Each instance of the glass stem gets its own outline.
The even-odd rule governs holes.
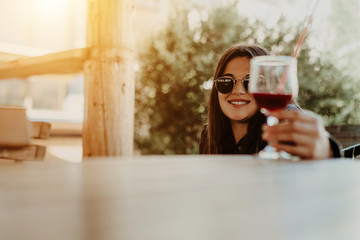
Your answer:
[[[279,121],[276,117],[272,116],[268,116],[266,120],[267,121],[267,125],[272,126],[273,126],[279,123]]]
[[[276,117],[269,115],[268,115],[266,119],[267,125],[269,126],[273,126],[279,123],[279,121]],[[274,142],[268,142],[267,151],[276,151],[275,148],[272,147],[272,143]]]

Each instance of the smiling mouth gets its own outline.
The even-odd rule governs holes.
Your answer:
[[[229,103],[234,105],[238,105],[238,106],[247,104],[250,102],[244,101],[228,101]]]

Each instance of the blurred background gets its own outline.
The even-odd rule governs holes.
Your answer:
[[[199,133],[206,122],[207,105],[209,90],[212,85],[212,78],[217,62],[224,51],[235,43],[256,43],[266,48],[273,54],[291,55],[301,32],[315,4],[316,0],[204,0],[200,2],[193,0],[134,0],[134,29],[137,59],[135,67],[136,75],[136,96],[135,141],[136,151],[141,154],[190,154],[197,153]],[[326,125],[360,124],[360,52],[360,0],[324,0],[319,3],[312,24],[298,58],[298,71],[300,90],[298,101],[301,107],[315,112],[320,115]],[[0,62],[10,61],[25,56],[39,56],[44,54],[86,47],[86,0],[0,0]],[[81,123],[83,118],[83,74],[75,75],[56,75],[34,76],[24,79],[8,79],[0,81],[0,105],[18,105],[26,107],[29,119],[39,121]]]

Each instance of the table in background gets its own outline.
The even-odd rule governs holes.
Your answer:
[[[332,160],[293,162],[276,161],[262,162],[251,156],[154,156],[130,158],[112,158],[93,160],[86,160],[82,163],[52,162],[29,162],[0,164],[0,239],[24,240],[55,239],[99,239],[103,240],[112,239],[130,240],[141,239],[207,239],[292,239],[327,239],[360,239],[360,162],[348,160]]]

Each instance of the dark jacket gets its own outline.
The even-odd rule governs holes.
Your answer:
[[[250,119],[247,133],[240,141],[236,143],[231,129],[225,133],[223,138],[220,140],[218,145],[219,149],[219,154],[250,154],[257,153],[265,147],[267,143],[261,139],[262,131],[261,127],[265,122],[266,120],[264,115],[258,112]],[[205,125],[202,131],[199,144],[199,153],[204,155],[204,150],[207,143],[207,125]]]
[[[219,154],[253,154],[257,153],[263,149],[267,144],[261,137],[262,135],[262,125],[265,124],[266,120],[265,116],[259,112],[250,119],[247,133],[240,141],[236,143],[232,131],[225,134],[224,138],[220,140],[219,149]],[[199,144],[199,154],[205,154],[204,150],[207,143],[207,126],[206,124],[202,130],[200,139]],[[329,139],[330,143],[333,153],[333,157],[341,157],[340,151],[340,147],[336,140],[329,135]],[[289,104],[288,109],[300,109],[297,107]]]

